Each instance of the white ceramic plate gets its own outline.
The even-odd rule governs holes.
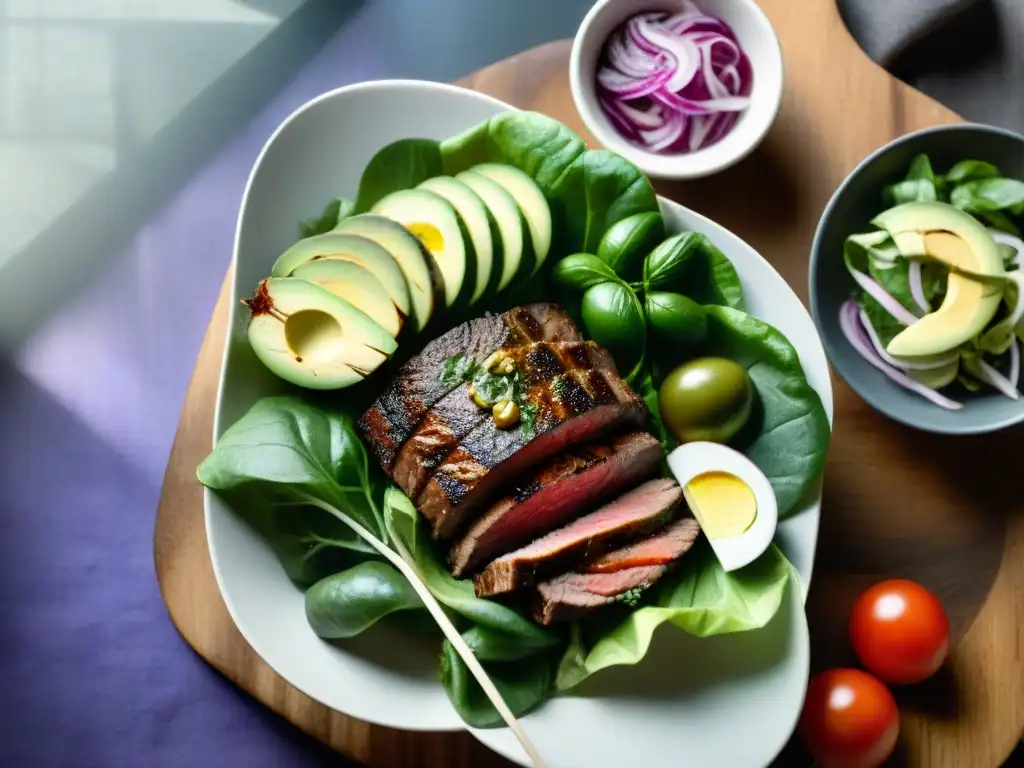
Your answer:
[[[659,631],[650,653],[640,666],[608,669],[586,682],[574,695],[550,701],[522,722],[552,768],[669,764],[676,766],[755,766],[767,764],[788,740],[802,704],[808,671],[809,645],[802,595],[790,593],[778,616],[762,631],[698,640],[668,626]],[[271,667],[298,689],[329,707],[359,719],[407,730],[456,730],[464,727],[437,681],[438,644],[421,643],[379,627],[342,645],[318,639],[306,623],[302,593],[289,582],[268,546],[209,491],[205,495],[207,534],[216,578],[228,610],[243,636]],[[336,195],[353,195],[366,162],[384,144],[409,136],[445,139],[509,107],[500,101],[460,88],[428,82],[388,81],[358,84],[323,95],[296,111],[271,137],[254,166],[241,206],[234,255],[234,295],[247,296],[297,234],[297,223]],[[670,201],[661,200],[669,232],[690,229],[705,232],[734,263],[741,277],[750,312],[779,328],[797,348],[811,385],[820,393],[831,420],[832,394],[825,356],[811,319],[795,294],[767,262],[739,238],[707,219]],[[260,365],[245,340],[245,310],[237,304],[229,328],[215,422],[215,437],[245,413],[259,397],[281,391],[281,383]],[[779,527],[778,542],[809,586],[818,530],[820,499],[819,494]],[[527,759],[506,729],[473,732],[483,742],[524,766]]]

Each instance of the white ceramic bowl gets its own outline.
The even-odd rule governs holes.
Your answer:
[[[691,153],[679,154],[660,154],[649,152],[627,141],[610,122],[598,103],[596,89],[596,70],[602,48],[612,31],[629,18],[641,12],[661,10],[679,11],[681,0],[598,0],[583,20],[574,40],[570,62],[570,83],[575,105],[585,125],[601,144],[629,160],[649,176],[670,179],[687,179],[704,177],[720,171],[740,161],[756,148],[767,133],[778,112],[783,92],[783,61],[779,41],[767,17],[753,0],[696,0],[700,9],[723,20],[733,29],[741,46],[750,59],[753,72],[753,85],[750,104],[729,133],[715,144]]]
[[[791,589],[779,615],[763,630],[701,640],[668,626],[661,629],[647,658],[638,666],[605,670],[569,696],[552,700],[522,721],[551,768],[671,764],[675,766],[751,766],[767,764],[786,742],[802,705],[809,663],[809,645],[802,593]],[[418,642],[380,626],[348,642],[331,644],[316,637],[305,621],[303,594],[289,582],[268,545],[212,493],[205,493],[207,535],[216,578],[227,607],[240,632],[262,658],[288,682],[325,705],[359,719],[407,730],[455,730],[464,728],[437,680],[438,643]],[[321,96],[298,110],[271,137],[255,164],[241,206],[234,255],[234,294],[246,295],[269,270],[277,255],[295,239],[298,221],[338,194],[353,194],[365,164],[386,143],[411,135],[444,139],[510,107],[491,98],[456,87],[425,82],[389,81],[354,85]],[[694,229],[708,234],[736,266],[752,312],[776,326],[791,339],[831,418],[832,397],[825,355],[809,315],[791,289],[764,259],[731,233],[692,211],[662,200],[668,231]],[[246,312],[240,306],[231,317],[215,423],[217,437],[260,397],[280,390],[280,382],[259,363],[245,339]],[[818,529],[820,495],[813,495],[799,511],[780,525],[777,541],[798,570],[805,588],[809,585]],[[483,742],[524,766],[526,759],[509,731],[497,729],[473,732]]]

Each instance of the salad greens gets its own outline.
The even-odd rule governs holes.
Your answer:
[[[265,537],[291,580],[304,591],[307,617],[314,632],[325,639],[342,640],[366,631],[388,616],[447,618],[458,631],[447,636],[468,646],[516,716],[606,667],[640,662],[657,627],[667,622],[699,637],[762,627],[776,613],[788,584],[797,582],[793,568],[774,547],[748,568],[726,575],[707,543],[699,543],[668,576],[648,590],[630,590],[616,605],[571,626],[541,627],[515,606],[477,597],[471,581],[455,579],[411,500],[390,484],[368,454],[353,422],[363,408],[350,397],[317,402],[291,395],[262,398],[220,437],[213,452],[200,464],[196,475]],[[590,337],[610,350],[651,411],[651,429],[668,448],[673,442],[659,416],[657,386],[681,358],[703,353],[729,357],[747,368],[758,395],[753,417],[734,442],[766,473],[778,497],[780,515],[792,510],[820,474],[829,440],[829,424],[820,400],[806,380],[795,351],[778,331],[743,312],[743,290],[734,266],[703,234],[689,231],[666,238],[657,198],[648,180],[632,164],[605,150],[586,150],[582,140],[563,124],[535,112],[506,112],[444,142],[410,138],[385,147],[369,162],[355,201],[339,198],[301,226],[303,237],[330,231],[344,218],[368,209],[384,196],[441,174],[454,175],[483,162],[511,163],[532,177],[549,203],[553,221],[552,266],[521,290],[540,290],[549,275],[570,294],[569,311],[582,319]],[[487,403],[509,398],[521,405],[521,428],[530,433],[537,418],[518,373],[486,369],[465,355],[446,359],[443,374],[446,386],[469,381]],[[454,646],[446,639],[440,649],[440,678],[453,705],[468,724],[485,728],[504,722]],[[949,171],[947,184],[965,184],[995,176],[980,166]],[[385,557],[332,513],[345,514],[386,546]],[[869,270],[868,256],[889,246],[868,243],[857,258]],[[941,184],[921,162],[916,173],[938,189]],[[475,311],[499,311],[502,306],[482,302]],[[899,274],[885,276],[896,291]]]
[[[725,573],[707,543],[702,541],[681,560],[678,569],[651,587],[648,601],[636,610],[595,614],[579,622],[573,629],[569,644],[559,666],[556,683],[558,690],[573,688],[594,673],[611,666],[636,664],[645,656],[656,628],[670,622],[690,634],[702,637],[761,628],[777,613],[787,587],[800,590],[799,580],[794,568],[773,544],[760,559],[747,567],[732,573]]]
[[[972,158],[955,163],[944,175],[937,174],[926,154],[914,157],[905,179],[884,188],[883,200],[891,206],[921,202],[943,203],[970,214],[986,226],[1002,258],[1003,268],[986,275],[913,254],[907,257],[885,229],[848,236],[842,256],[860,288],[855,298],[845,304],[841,313],[843,329],[854,348],[895,382],[948,409],[960,409],[964,405],[939,391],[953,385],[970,393],[989,386],[1016,400],[1021,355],[1016,338],[1024,332],[1020,319],[1024,312],[1019,287],[1024,280],[1017,261],[1024,244],[1020,239],[1021,218],[1024,214],[1024,181],[1005,177],[994,164]],[[992,319],[967,342],[955,344],[942,353],[915,359],[901,359],[887,352],[890,344],[904,329],[943,306],[952,272],[1002,291],[1002,299],[993,317],[988,314],[978,319],[978,325]],[[963,334],[975,330],[973,324]]]
[[[355,212],[360,213],[368,211],[383,198],[396,191],[412,189],[428,179],[443,174],[443,164],[439,142],[426,139],[404,139],[392,143],[381,149],[370,161],[362,176],[355,204]]]

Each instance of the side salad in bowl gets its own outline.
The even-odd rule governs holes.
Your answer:
[[[447,139],[401,138],[376,152],[349,193],[300,226],[302,238],[262,264],[243,314],[234,317],[227,376],[246,370],[247,413],[220,423],[216,448],[198,469],[199,479],[270,544],[288,577],[302,592],[308,630],[339,648],[384,622],[406,634],[409,645],[437,647],[443,687],[458,716],[471,728],[510,725],[535,763],[541,762],[515,720],[551,698],[551,715],[530,729],[548,754],[551,725],[570,712],[561,696],[603,669],[641,662],[659,625],[670,624],[695,638],[760,630],[802,594],[794,567],[767,536],[756,551],[740,547],[770,514],[783,519],[807,505],[820,476],[831,430],[827,378],[816,358],[812,387],[795,348],[781,332],[745,311],[750,284],[704,231],[711,223],[659,199],[641,172],[611,152],[590,149],[567,127],[540,114],[493,109],[491,117]],[[795,328],[807,318],[794,296],[779,317]],[[793,726],[806,677],[806,630],[803,626],[802,678],[793,688]],[[226,599],[224,564],[213,558]],[[755,268],[789,290],[761,261]],[[263,157],[254,175],[278,160]]]
[[[1013,400],[1019,399],[1021,321],[1024,316],[1023,278],[1018,261],[1024,248],[1018,225],[1024,212],[1024,180],[1005,178],[994,164],[972,158],[958,162],[942,174],[936,174],[927,154],[915,156],[905,179],[885,188],[883,198],[893,205],[871,220],[877,230],[848,236],[843,251],[844,264],[862,293],[841,305],[839,322],[851,346],[893,382],[950,411],[963,409],[962,394],[987,388]]]

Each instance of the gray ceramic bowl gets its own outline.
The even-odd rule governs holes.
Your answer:
[[[861,358],[847,342],[839,326],[838,312],[841,304],[854,293],[855,284],[842,263],[842,246],[847,235],[871,230],[870,219],[883,210],[882,188],[903,178],[913,157],[920,153],[928,154],[937,173],[942,173],[960,159],[981,159],[996,164],[1007,177],[1024,178],[1024,135],[979,124],[959,124],[928,129],[899,138],[866,158],[844,181],[833,196],[820,219],[812,246],[810,265],[810,294],[812,314],[827,354],[839,375],[871,406],[895,420],[926,431],[949,434],[971,434],[991,432],[1024,421],[1024,398],[1014,401],[990,391],[959,397],[966,405],[961,411],[948,411],[895,384]]]

